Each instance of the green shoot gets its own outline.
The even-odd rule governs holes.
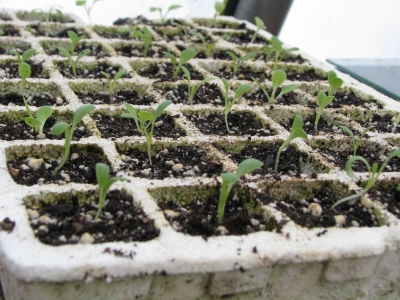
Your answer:
[[[99,204],[97,213],[94,219],[94,221],[96,221],[100,215],[104,205],[108,191],[112,184],[118,181],[124,181],[127,179],[122,177],[117,177],[109,178],[110,174],[110,170],[109,166],[103,163],[97,163],[96,166],[96,178],[98,182],[99,188]]]
[[[64,122],[59,122],[54,125],[51,129],[51,134],[58,136],[63,133],[65,134],[64,155],[62,161],[54,171],[53,174],[54,175],[60,170],[67,160],[69,156],[70,151],[70,147],[74,131],[85,115],[89,114],[91,112],[95,109],[94,105],[87,104],[83,105],[77,109],[74,115],[72,124],[68,124]]]
[[[397,191],[400,191],[400,185],[398,186],[397,187]]]
[[[186,27],[176,22],[174,22],[170,23],[174,26],[176,26],[180,28],[184,34],[185,38],[185,40],[187,40],[189,36],[188,35],[188,31],[187,33]]]
[[[210,77],[208,77],[201,81],[200,83],[191,85],[191,77],[190,73],[186,67],[182,66],[182,69],[188,81],[188,93],[189,101],[190,105],[192,105],[194,97],[195,94],[200,86],[212,80],[214,80],[214,78]]]
[[[355,157],[358,148],[361,143],[364,136],[367,132],[373,128],[374,128],[374,126],[370,126],[365,129],[361,134],[359,138],[356,138],[353,133],[348,127],[344,126],[339,126],[342,130],[346,132],[351,137],[353,144],[353,150],[354,150],[353,154]]]
[[[140,32],[139,36],[142,41],[143,41],[144,45],[144,47],[143,56],[146,57],[147,55],[148,50],[152,42],[152,39],[151,34],[149,30],[145,25],[143,28],[143,32]]]
[[[156,7],[152,7],[150,8],[150,12],[159,11],[160,15],[160,21],[161,25],[165,25],[163,24],[165,23],[167,14],[172,10],[173,10],[183,7],[180,5],[170,5],[168,9],[164,16],[162,13],[162,8]]]
[[[263,21],[263,20],[258,17],[255,17],[255,23],[257,27],[257,29],[253,35],[252,39],[251,39],[250,43],[254,43],[255,40],[258,33],[260,29],[264,29],[265,30],[267,29]]]
[[[207,58],[211,55],[212,52],[215,45],[221,38],[228,39],[230,38],[230,35],[226,34],[225,34],[221,36],[217,39],[212,41],[213,42],[208,43],[205,38],[203,34],[199,32],[191,31],[190,34],[199,38],[202,42],[205,47],[205,54]]]
[[[137,112],[133,106],[126,102],[124,104],[129,113],[122,114],[122,118],[130,118],[134,119],[136,126],[138,131],[145,136],[147,147],[147,149],[150,165],[152,165],[151,152],[152,139],[154,130],[154,126],[157,119],[172,102],[170,99],[159,104],[154,113],[149,112],[145,111],[141,111]]]
[[[185,63],[191,59],[196,56],[197,52],[194,50],[190,49],[186,49],[182,51],[180,55],[178,66],[175,68],[177,62],[177,58],[172,54],[168,52],[163,52],[166,56],[170,58],[172,66],[173,72],[173,76],[177,76],[178,75],[181,68]]]
[[[244,57],[239,58],[232,52],[230,51],[225,52],[233,59],[233,72],[234,76],[236,76],[237,71],[240,65],[244,62],[257,56],[257,54],[253,52],[250,52],[243,56]]]
[[[344,198],[338,201],[332,205],[331,209],[333,209],[338,206],[338,205],[351,200],[356,199],[364,195],[373,187],[386,166],[392,158],[400,155],[400,148],[398,148],[392,152],[382,164],[378,170],[378,165],[375,161],[371,167],[367,161],[367,160],[360,156],[354,156],[349,159],[346,164],[346,171],[350,178],[354,178],[355,177],[354,173],[352,169],[352,165],[358,160],[364,163],[367,168],[368,172],[368,179],[366,183],[365,188],[359,193]]]
[[[236,91],[234,98],[230,101],[228,97],[229,85],[228,81],[224,78],[221,79],[225,87],[225,111],[224,109],[225,122],[228,133],[229,133],[230,129],[229,130],[228,122],[227,118],[230,111],[233,106],[237,101],[238,98],[240,97],[251,88],[251,84],[242,84]]]
[[[273,73],[273,74],[271,78],[273,86],[273,88],[270,96],[263,85],[261,85],[259,81],[252,77],[253,81],[256,83],[266,96],[270,104],[273,104],[275,100],[277,100],[285,94],[286,94],[296,89],[298,86],[297,84],[293,84],[283,87],[280,92],[278,96],[275,98],[275,94],[280,85],[284,84],[283,83],[286,79],[286,74],[283,70],[278,70]]]
[[[91,5],[87,6],[87,0],[76,0],[75,4],[78,6],[84,6],[86,13],[91,24],[92,24],[91,15],[91,11],[93,7],[96,2],[100,1],[102,0],[93,0]]]
[[[215,10],[215,12],[213,20],[213,27],[217,27],[216,20],[217,20],[217,16],[222,15],[224,11],[226,6],[225,5],[224,3],[220,2],[216,2],[214,6]]]
[[[220,192],[218,207],[218,223],[222,223],[224,215],[225,206],[230,192],[234,184],[239,181],[241,177],[261,167],[264,164],[260,161],[252,158],[248,158],[243,161],[239,164],[235,174],[231,173],[222,173],[221,176],[222,180],[222,184]]]
[[[85,35],[79,36],[73,31],[71,30],[70,29],[67,33],[71,41],[71,54],[73,54],[74,53],[76,48],[78,44],[81,40],[86,38],[86,36]]]
[[[296,115],[294,120],[292,126],[291,132],[288,138],[281,146],[278,150],[275,163],[275,170],[277,173],[278,169],[278,165],[281,152],[287,147],[288,147],[292,140],[299,137],[304,139],[308,139],[308,137],[306,133],[303,129],[303,120],[301,115]]]
[[[60,6],[56,5],[50,7],[47,13],[45,13],[46,32],[46,36],[48,36],[51,32],[50,33],[50,28],[49,23],[51,14],[54,10],[56,12],[58,16],[62,16],[62,11],[58,8],[62,8]],[[37,12],[42,12],[43,14],[43,10],[41,9],[35,9],[31,11],[30,14],[34,14]]]
[[[27,125],[31,127],[38,133],[42,132],[46,121],[52,115],[53,111],[51,106],[44,106],[39,108],[36,113],[36,117],[35,119],[24,96],[23,98],[27,113],[28,113],[29,117],[25,117],[24,120]]]
[[[139,30],[138,25],[135,25],[131,27],[125,26],[121,26],[117,28],[117,32],[121,33],[122,34],[128,33],[130,38],[132,39],[135,38],[139,38],[140,34],[140,28]]]
[[[31,49],[26,50],[21,57],[18,52],[14,50],[10,50],[8,54],[16,56],[18,61],[18,72],[22,79],[20,89],[23,90],[25,85],[26,79],[30,77],[31,75],[31,69],[30,65],[25,62],[26,61],[33,55],[36,53],[36,50],[31,48]]]
[[[78,63],[80,59],[87,55],[92,51],[88,49],[86,49],[84,50],[79,53],[75,61],[73,60],[72,56],[66,48],[60,47],[58,49],[68,60],[73,72],[74,76],[76,76],[76,72]]]
[[[0,29],[0,36],[3,36],[5,34],[3,30]]]
[[[391,132],[394,133],[398,124],[400,123],[400,112],[396,119],[394,123],[394,124],[393,128]]]
[[[334,96],[334,95],[339,87],[340,88],[343,83],[343,80],[337,77],[336,73],[333,71],[329,71],[328,74],[328,80],[330,87],[328,94],[328,96]]]
[[[318,109],[315,121],[315,130],[318,134],[318,126],[319,120],[326,106],[327,106],[333,101],[334,97],[335,96],[326,96],[325,92],[319,91],[317,95],[317,101]]]
[[[102,71],[100,71],[101,74],[106,77],[108,83],[108,87],[110,95],[110,101],[112,101],[112,97],[114,93],[115,85],[117,80],[121,78],[121,77],[125,75],[126,71],[127,70],[122,70],[115,74],[115,75],[113,80],[111,80],[110,76],[106,73]]]
[[[277,37],[273,36],[271,39],[271,46],[265,45],[264,44],[264,48],[266,56],[266,61],[268,62],[273,52],[274,54],[274,70],[278,70],[278,63],[282,60],[283,60],[286,55],[291,52],[300,50],[298,49],[300,48],[294,47],[289,49],[283,50],[283,42],[280,41]]]

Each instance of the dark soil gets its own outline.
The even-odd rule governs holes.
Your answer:
[[[59,184],[63,184],[71,182],[78,183],[97,184],[97,181],[95,173],[95,165],[100,162],[109,164],[101,149],[96,146],[89,146],[83,149],[78,149],[75,145],[71,145],[71,154],[69,158],[65,164],[57,174],[53,176],[53,171],[60,164],[56,161],[62,158],[50,159],[44,158],[44,162],[38,170],[28,167],[27,157],[20,157],[7,161],[8,170],[16,183],[23,185],[31,186],[37,184],[48,184],[52,183]],[[71,156],[74,153],[80,154],[78,158],[71,160]],[[66,178],[62,176],[61,173],[65,174]],[[48,164],[52,166],[45,166]]]
[[[109,94],[100,93],[88,94],[79,92],[75,92],[79,99],[85,104],[102,104],[121,105],[124,101],[133,105],[153,105],[156,101],[153,96],[147,95],[142,96],[137,92],[133,90],[128,91],[121,91],[113,95],[111,100]]]
[[[225,52],[227,51],[212,51],[210,57],[206,57],[205,52],[201,51],[202,52],[198,52],[196,56],[197,59],[207,59],[226,60],[231,60],[231,57]],[[191,48],[180,45],[177,45],[177,48],[182,51],[186,49],[190,49]]]
[[[276,201],[276,208],[286,214],[292,221],[301,226],[307,228],[322,227],[326,228],[335,226],[336,222],[334,216],[341,215],[345,216],[345,222],[342,226],[346,228],[355,226],[357,224],[361,227],[373,227],[378,226],[377,222],[371,217],[371,215],[359,201],[354,204],[343,203],[332,210],[330,207],[339,200],[333,193],[327,191],[321,190],[313,198],[302,201],[293,201],[290,199],[284,199],[284,201]],[[322,214],[319,216],[312,215],[308,210],[308,205],[311,203],[318,203],[322,208]],[[270,197],[265,194],[264,199]]]
[[[340,108],[344,106],[350,106],[361,107],[369,109],[374,108],[378,108],[382,109],[383,105],[375,100],[364,100],[358,97],[351,91],[349,92],[336,92],[335,95],[335,99],[329,104],[327,108]]]
[[[266,175],[268,174],[278,179],[280,175],[300,176],[301,171],[298,163],[303,160],[307,155],[299,152],[292,146],[288,147],[281,153],[278,166],[278,172],[274,171],[276,157],[278,150],[281,145],[273,144],[261,144],[259,145],[253,145],[245,147],[240,153],[228,153],[227,156],[237,165],[244,160],[248,158],[254,158],[263,162],[263,166],[251,173],[254,174],[259,174]]]
[[[394,126],[394,122],[391,120],[396,118],[388,114],[384,115],[374,114],[371,119],[367,120],[357,120],[357,121],[362,127],[366,128],[370,126],[374,126],[375,127],[370,130],[375,131],[381,133],[391,133]],[[400,132],[400,128],[397,126],[394,133],[399,132]]]
[[[311,116],[313,117],[308,117],[305,119],[303,119],[303,129],[306,133],[311,135],[322,134],[332,133],[336,132],[333,129],[333,125],[329,123],[321,116],[318,123],[318,133],[316,133],[315,128],[315,116]],[[284,127],[287,131],[291,132],[291,130],[294,118],[292,119],[286,123],[280,123],[280,125]]]
[[[224,106],[224,101],[220,91],[218,88],[217,84],[204,84],[199,87],[195,95],[194,94],[193,104],[211,104],[215,106]],[[182,104],[189,104],[188,89],[187,85],[179,85],[173,88],[168,87],[162,88],[156,88],[156,90],[168,100],[170,100],[177,104],[181,103]]]
[[[33,139],[38,140],[44,139],[23,121],[17,123],[13,122],[5,121],[0,121],[0,140],[8,141],[19,140],[29,140]],[[57,121],[53,118],[49,118],[46,122],[43,129],[43,133],[46,139],[59,140],[64,139],[64,134],[57,136],[51,134],[51,128]],[[90,134],[83,126],[75,129],[74,133],[73,140],[77,141],[81,138],[90,136]]]
[[[294,56],[289,54],[289,55],[283,57],[285,58],[281,59],[280,58],[280,62],[291,63],[302,64],[306,62],[301,56],[302,55],[298,55]],[[269,62],[274,62],[274,54],[271,55],[268,61],[266,61],[266,56],[264,52],[259,52],[261,53],[257,53],[257,57],[254,59]]]
[[[48,80],[49,76],[43,72],[43,61],[38,63],[29,60],[26,62],[30,65],[31,69],[31,78],[44,78]],[[18,64],[17,62],[13,62],[11,63],[7,63],[5,64],[0,67],[6,70],[6,77],[7,79],[20,78],[18,71]]]
[[[377,200],[384,204],[387,210],[398,217],[399,219],[400,215],[400,191],[397,190],[397,184],[393,182],[381,186],[379,185],[373,189],[368,192],[369,197],[373,200]]]
[[[140,40],[131,38],[128,32],[124,33],[120,33],[117,31],[117,27],[99,28],[94,27],[93,30],[100,36],[104,38],[110,39],[112,38],[130,40]]]
[[[12,19],[8,13],[0,13],[0,19],[4,21],[11,21]]]
[[[85,203],[79,204],[77,199],[73,198],[67,202],[62,202],[55,204],[47,204],[39,210],[39,215],[49,217],[52,221],[47,223],[41,221],[45,218],[30,220],[31,227],[34,231],[36,236],[42,243],[54,246],[69,244],[77,244],[81,236],[85,233],[89,233],[94,239],[95,244],[99,243],[123,241],[124,242],[138,242],[151,240],[158,237],[160,230],[154,226],[154,219],[149,219],[142,209],[132,204],[132,197],[118,190],[108,192],[107,203],[103,208],[98,221],[93,221],[97,211],[97,205]],[[120,256],[127,256],[133,259],[136,253],[132,252],[128,254],[121,253]]]
[[[261,214],[253,213],[249,213],[248,208],[255,209],[258,205],[255,201],[251,204],[250,196],[240,197],[235,193],[231,192],[226,204],[223,221],[220,225],[218,222],[218,195],[210,197],[203,202],[199,201],[194,202],[180,206],[172,201],[166,202],[162,202],[158,204],[164,212],[164,215],[171,225],[176,231],[195,236],[201,236],[205,239],[210,236],[227,235],[245,235],[260,231],[271,230],[271,224],[266,223]],[[222,233],[219,226],[223,226],[227,232]],[[176,216],[169,213],[171,211],[177,212]],[[240,247],[238,250],[240,256]]]
[[[249,106],[261,105],[265,106],[270,104],[269,101],[266,96],[262,91],[253,94],[247,93],[246,93],[242,96],[249,101],[248,102]],[[291,92],[286,94],[282,96],[271,105],[270,105],[272,110],[273,109],[273,105],[299,105],[295,98],[295,93]],[[275,98],[278,96],[281,90],[279,87],[275,94]],[[271,90],[267,90],[268,95],[271,95]]]
[[[103,58],[109,56],[110,56],[103,48],[100,44],[84,43],[80,43],[76,48],[74,54],[74,55],[78,55],[81,51],[88,49],[92,51],[87,55],[90,56],[95,56],[98,58]],[[44,44],[43,46],[46,53],[46,54],[51,55],[59,55],[63,57],[63,56],[59,50],[57,49],[52,50],[48,49]],[[67,48],[68,52],[69,51],[71,49]]]
[[[39,107],[47,105],[50,106],[56,106],[65,104],[65,100],[60,97],[62,101],[61,102],[59,98],[59,103],[57,103],[57,98],[50,94],[46,92],[45,92],[37,96],[29,97],[26,98],[26,99],[29,105]],[[0,105],[9,106],[9,105],[13,105],[24,106],[23,96],[15,93],[9,93],[4,95],[0,95]]]
[[[90,70],[83,68],[78,63],[78,67],[76,71],[77,75],[78,76],[74,76],[71,68],[61,63],[56,65],[63,76],[69,79],[103,79],[106,77],[99,72],[102,71],[108,74],[113,79],[115,74],[120,71],[120,66],[115,66],[109,65],[105,63],[101,63],[96,67]],[[129,78],[129,75],[127,73],[121,78]]]
[[[223,77],[229,80],[229,79],[234,78],[241,80],[248,80],[253,81],[252,78],[253,77],[259,81],[263,80],[267,77],[266,73],[262,71],[260,72],[251,70],[249,67],[239,67],[237,70],[236,75],[233,74],[233,64],[232,67],[228,67],[224,69],[220,69],[220,70],[216,72],[212,71],[210,72],[212,73],[219,77]]]
[[[230,131],[229,133],[230,135],[239,136],[247,135],[268,136],[275,135],[268,127],[266,128],[260,121],[255,119],[253,115],[247,112],[242,112],[240,113],[230,113],[228,116],[228,123]],[[199,130],[204,134],[209,135],[214,134],[223,136],[227,136],[227,130],[223,113],[217,114],[214,113],[207,116],[196,115],[194,114],[186,115],[187,118],[194,123]]]
[[[57,27],[57,34],[52,31],[54,28],[53,29],[50,23],[49,28],[49,30],[46,29],[45,23],[41,23],[43,24],[30,24],[27,28],[27,30],[31,32],[33,31],[34,36],[38,37],[39,36],[44,36],[54,38],[65,38],[69,39],[68,33],[66,32],[71,31],[73,31],[78,34],[78,36],[87,35],[83,29],[78,29],[74,27],[69,27],[64,29],[60,31],[59,32]]]
[[[144,57],[144,48],[143,46],[133,45],[125,45],[127,46],[119,47],[114,47],[114,48],[119,56],[134,57]],[[167,57],[162,53],[165,52],[170,52],[165,48],[161,46],[156,46],[152,45],[148,50],[147,55],[146,57],[157,58],[163,58]]]
[[[304,81],[308,82],[315,81],[323,80],[327,80],[327,79],[319,75],[318,75],[312,70],[305,71],[305,72],[300,74],[295,71],[286,70],[287,80],[296,81]]]
[[[121,118],[118,116],[112,117],[98,114],[93,117],[98,128],[101,133],[103,138],[118,138],[126,136],[128,137],[135,136],[143,136],[138,131],[135,123],[133,119],[125,118]],[[177,138],[181,136],[185,136],[187,134],[185,132],[175,126],[175,122],[173,117],[166,115],[162,115],[157,119],[156,124],[154,131],[153,138],[162,137]]]
[[[232,43],[239,44],[249,44],[254,34],[254,30],[245,30],[245,32],[243,32],[236,34],[230,34],[231,38],[226,40]],[[257,35],[255,41],[252,43],[257,44],[269,44],[269,41],[258,34]],[[221,32],[213,32],[214,35],[219,36],[226,34],[227,33]]]
[[[0,226],[1,230],[6,231],[9,233],[12,232],[14,228],[16,223],[8,218],[7,216],[4,220],[0,222]],[[0,294],[1,295],[2,295],[2,291]],[[1,289],[1,285],[0,287]]]
[[[3,30],[4,34],[3,36],[20,36],[18,29],[13,26],[9,24],[4,24],[0,29]]]
[[[222,171],[222,164],[219,162],[212,159],[205,153],[203,149],[196,147],[181,146],[176,148],[170,148],[159,151],[156,155],[152,155],[152,159],[153,165],[150,165],[147,152],[142,152],[136,149],[132,149],[127,152],[123,152],[125,165],[122,167],[124,171],[133,173],[132,176],[151,179],[180,178],[196,176],[209,177],[218,176]]]
[[[113,22],[113,25],[134,25],[141,24],[148,25],[152,25],[153,23],[152,21],[141,15],[138,16],[134,18],[120,18]]]
[[[158,64],[152,65],[148,68],[136,70],[139,75],[142,76],[147,77],[151,79],[159,79],[155,82],[174,81],[181,80],[184,74],[182,69],[177,76],[174,76],[172,66],[171,64],[160,63]],[[199,72],[194,70],[192,66],[186,64],[185,66],[191,74],[191,80],[202,80],[203,76]]]

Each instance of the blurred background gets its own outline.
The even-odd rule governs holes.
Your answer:
[[[328,58],[400,58],[400,52],[400,0],[394,0],[304,0],[293,0],[287,15],[279,34],[280,39],[289,44],[297,47],[320,60]],[[150,18],[159,18],[158,12],[151,13],[148,9],[152,6],[162,7],[165,12],[170,4],[181,4],[182,8],[170,12],[168,17],[212,17],[214,13],[214,4],[216,0],[101,0],[94,4],[92,11],[92,19],[95,24],[110,24],[120,17],[132,17],[140,15]],[[47,10],[53,5],[60,5],[64,11],[76,14],[83,20],[88,22],[84,8],[75,5],[75,0],[1,0],[0,7],[4,8],[30,10],[37,8]],[[239,15],[246,7],[249,0],[241,0],[242,3],[237,6]],[[268,15],[269,9],[260,5],[260,14]],[[86,0],[90,5],[93,0]],[[279,0],[284,3],[287,0]]]

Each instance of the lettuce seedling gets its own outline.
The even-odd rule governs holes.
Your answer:
[[[398,124],[400,123],[400,112],[396,119],[394,123],[394,125],[391,132],[394,133]]]
[[[201,81],[200,83],[191,85],[191,77],[190,73],[186,67],[182,66],[182,69],[188,81],[188,97],[190,105],[192,105],[194,97],[195,94],[200,86],[212,80],[214,80],[214,78],[210,77],[208,77]]]
[[[221,79],[225,87],[225,92],[224,96],[225,100],[225,108],[224,112],[225,122],[228,133],[229,133],[230,129],[229,130],[228,122],[227,118],[230,111],[234,104],[236,103],[238,98],[240,97],[251,88],[251,84],[242,84],[236,91],[234,98],[230,101],[228,96],[229,86],[229,82],[224,78],[223,78]]]
[[[143,41],[144,45],[143,56],[146,57],[147,55],[148,50],[152,42],[152,39],[151,34],[149,30],[145,25],[142,30],[142,32],[139,32],[139,38]]]
[[[90,104],[85,104],[77,109],[74,115],[72,124],[68,124],[64,122],[59,122],[54,125],[51,129],[51,134],[58,136],[63,133],[65,134],[64,155],[62,160],[56,169],[54,170],[53,175],[57,173],[62,167],[68,159],[70,151],[70,147],[74,131],[85,115],[89,114],[91,112],[95,109],[95,106]]]
[[[336,73],[333,71],[329,71],[328,74],[328,81],[330,86],[328,94],[328,96],[334,96],[334,95],[339,87],[340,88],[343,83],[343,80],[337,77]]]
[[[250,43],[254,43],[255,40],[258,33],[260,29],[264,29],[265,30],[267,29],[263,21],[263,20],[258,17],[255,17],[255,23],[257,27],[256,31],[255,31],[251,40]]]
[[[374,128],[374,126],[370,126],[365,129],[361,134],[359,138],[356,138],[353,133],[348,127],[344,126],[337,126],[339,127],[347,133],[352,138],[353,146],[353,154],[355,157],[358,148],[361,143],[363,138],[367,132],[373,128]]]
[[[205,54],[207,58],[211,55],[212,52],[215,45],[221,38],[228,39],[230,38],[230,35],[226,34],[223,35],[219,37],[219,38],[208,43],[205,38],[203,34],[199,32],[191,31],[190,34],[199,38],[202,42],[205,48]]]
[[[124,104],[129,113],[122,114],[122,118],[130,118],[134,119],[136,126],[138,131],[145,136],[147,147],[147,149],[150,165],[152,165],[151,152],[152,139],[154,130],[154,126],[157,119],[172,102],[170,99],[159,104],[154,113],[146,111],[141,111],[137,112],[133,106],[126,102]]]
[[[265,45],[264,44],[264,48],[266,56],[266,61],[268,62],[273,52],[274,54],[274,70],[278,70],[278,64],[288,53],[299,50],[299,48],[295,47],[293,47],[289,49],[283,50],[283,42],[280,41],[277,37],[273,36],[271,39],[271,46]]]
[[[110,101],[112,101],[112,97],[114,93],[115,85],[117,80],[121,78],[121,77],[125,75],[126,71],[127,70],[122,70],[115,74],[115,75],[113,80],[111,80],[110,76],[106,73],[102,71],[100,71],[101,74],[106,77],[108,83],[108,87],[110,95]]]
[[[240,65],[244,62],[257,56],[257,54],[253,52],[250,52],[239,58],[232,52],[230,51],[225,52],[233,59],[233,73],[235,77],[236,75],[236,73]]]
[[[76,71],[79,60],[90,53],[91,51],[92,50],[86,49],[84,50],[79,53],[75,61],[73,60],[72,56],[66,48],[60,47],[58,49],[68,60],[73,72],[74,76],[76,76]]]
[[[81,40],[86,38],[86,36],[85,35],[79,36],[73,31],[71,30],[70,29],[67,33],[71,41],[71,54],[73,54],[74,53],[76,48],[78,44]]]
[[[355,176],[351,166],[357,161],[360,161],[364,163],[367,168],[368,172],[368,179],[366,183],[365,188],[359,193],[344,198],[338,201],[332,205],[331,209],[333,209],[339,205],[343,203],[351,200],[356,199],[364,195],[373,187],[386,166],[392,158],[400,155],[400,148],[395,149],[386,159],[378,170],[378,165],[375,161],[371,167],[366,159],[360,156],[354,156],[350,158],[347,162],[345,167],[347,173],[350,178],[354,178]]]
[[[334,97],[335,96],[326,96],[325,92],[319,91],[317,95],[317,101],[318,109],[315,121],[315,131],[318,132],[318,126],[319,120],[326,106],[327,106],[333,101]]]
[[[18,64],[18,72],[22,79],[20,89],[23,90],[25,85],[26,79],[30,77],[31,75],[31,69],[30,65],[26,62],[30,57],[36,53],[36,50],[31,48],[31,49],[26,50],[21,57],[18,52],[14,50],[10,50],[9,53],[11,55],[17,56]]]
[[[52,107],[50,106],[44,106],[39,108],[36,113],[36,117],[35,119],[24,96],[23,99],[27,113],[28,113],[29,117],[25,117],[24,120],[26,124],[34,129],[36,133],[39,133],[43,131],[43,128],[48,118],[52,115],[53,111]]]
[[[183,7],[180,5],[170,5],[168,9],[164,16],[163,14],[162,16],[162,8],[156,7],[152,7],[150,8],[150,12],[159,11],[160,15],[160,21],[161,25],[165,25],[163,24],[165,23],[167,14],[172,10],[173,10]]]
[[[265,87],[261,85],[261,83],[254,78],[252,77],[253,81],[256,83],[266,96],[270,104],[273,104],[275,100],[277,100],[285,94],[286,94],[296,89],[299,85],[295,84],[288,85],[282,88],[278,96],[275,99],[275,94],[278,88],[283,84],[286,79],[286,74],[283,70],[278,70],[273,73],[273,74],[271,78],[273,86],[273,88],[270,96],[268,93]]]
[[[306,133],[303,129],[303,120],[301,115],[296,115],[294,120],[292,126],[291,132],[288,138],[281,146],[278,150],[275,163],[275,170],[277,173],[278,169],[278,165],[281,152],[288,147],[292,140],[299,137],[304,139],[308,139],[308,137]]]
[[[46,36],[47,36],[51,33],[49,23],[51,14],[53,11],[57,13],[58,16],[62,16],[62,11],[58,8],[62,8],[63,7],[56,5],[54,5],[50,7],[47,13],[43,13],[45,12],[41,9],[34,9],[29,13],[32,15],[36,13],[36,12],[40,12],[45,14],[46,32]]]
[[[128,33],[130,38],[132,39],[135,38],[139,38],[140,34],[140,28],[139,30],[138,25],[135,25],[131,27],[125,26],[121,26],[117,28],[117,32],[122,33],[120,34]]]
[[[234,184],[239,181],[241,177],[261,167],[263,164],[262,162],[256,159],[252,158],[248,158],[243,161],[239,164],[235,174],[231,173],[222,173],[221,176],[222,180],[222,184],[220,192],[218,207],[218,223],[222,223],[224,215],[225,206],[230,192]]]
[[[186,27],[176,22],[174,22],[170,23],[174,26],[176,26],[180,28],[184,34],[185,40],[187,40],[189,38],[187,29],[186,28]]]
[[[224,3],[220,2],[216,2],[214,6],[215,10],[215,12],[213,20],[213,27],[217,27],[216,20],[217,20],[217,16],[222,15],[225,9],[226,5]]]
[[[173,76],[177,76],[178,75],[181,68],[184,64],[197,55],[197,52],[194,50],[190,49],[186,49],[182,51],[180,55],[179,62],[178,66],[175,68],[177,62],[177,58],[172,54],[168,52],[163,52],[166,56],[170,58],[172,66],[173,72]]]
[[[0,29],[0,36],[3,36],[5,34],[3,30]]]
[[[110,174],[110,170],[109,166],[103,163],[97,163],[96,166],[96,178],[98,182],[99,188],[99,201],[98,210],[94,220],[95,222],[98,218],[103,208],[106,198],[106,196],[111,185],[118,181],[125,181],[126,179],[127,178],[119,177],[115,177],[109,178]]]
[[[87,6],[87,0],[76,0],[75,4],[78,6],[84,6],[86,13],[91,24],[92,24],[91,15],[91,11],[93,7],[96,2],[100,1],[102,0],[93,0],[91,5]]]

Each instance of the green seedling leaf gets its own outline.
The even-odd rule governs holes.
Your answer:
[[[114,77],[114,79],[115,81],[119,79],[125,75],[126,74],[126,70],[122,69],[124,70],[119,71]]]
[[[72,61],[72,57],[68,50],[66,48],[60,47],[58,49],[68,60]]]
[[[138,116],[141,121],[144,122],[153,121],[154,117],[154,114],[150,112],[144,111],[140,111],[139,113],[138,111]]]
[[[44,125],[48,118],[52,115],[53,111],[52,107],[48,106],[44,106],[39,108],[36,114],[36,119],[31,116],[24,119],[26,124],[34,128],[35,132],[42,132]]]
[[[220,14],[222,14],[224,12],[225,8],[225,4],[220,2],[216,2],[214,6],[215,10]]]
[[[24,79],[29,78],[31,74],[31,68],[27,63],[23,62],[19,65],[19,75]]]
[[[239,181],[240,180],[240,176],[237,175],[232,173],[224,173],[220,174],[220,175],[223,181],[229,183],[233,183],[233,184]]]
[[[51,134],[54,135],[58,136],[64,133],[70,126],[70,125],[64,122],[57,122],[51,129]]]
[[[191,77],[190,73],[186,67],[183,66],[181,67],[183,72],[184,72],[184,76],[188,79],[189,83],[189,87],[190,85]]]
[[[21,58],[22,62],[26,61],[27,60],[33,55],[37,52],[36,51],[35,49],[29,49],[27,50],[23,53]]]
[[[150,12],[158,11],[162,11],[162,9],[157,7],[150,7]]]
[[[191,49],[186,49],[181,52],[179,63],[174,73],[174,76],[177,76],[179,73],[180,69],[186,62],[195,57],[197,53],[195,50]]]
[[[317,95],[317,101],[318,109],[315,121],[315,131],[318,132],[318,126],[319,120],[326,106],[330,104],[333,101],[334,97],[335,96],[326,96],[325,92],[319,91]]]
[[[286,86],[281,89],[281,91],[276,99],[280,98],[281,96],[290,92],[298,88],[299,85],[297,84],[292,84],[287,86]]]
[[[183,7],[180,5],[172,5],[168,8],[167,13],[169,12],[169,11],[177,9]]]
[[[97,165],[96,163],[96,178],[98,182],[99,186],[105,186],[109,177],[110,170],[108,165],[102,163],[98,163]]]
[[[203,44],[207,44],[206,40],[203,34],[199,32],[194,31],[190,31],[192,32],[188,32],[192,35],[200,39]]]
[[[400,113],[399,113],[394,123],[394,125],[392,129],[391,133],[394,133],[398,124],[400,123]]]
[[[263,21],[263,20],[258,17],[255,17],[255,23],[257,27],[258,28],[266,30],[266,27]]]
[[[92,51],[88,49],[86,49],[82,51],[78,54],[76,62],[77,62],[82,58],[87,55]]]
[[[84,105],[83,105],[77,109],[74,115],[72,126],[74,128],[78,125],[85,115],[89,114],[91,112],[95,109],[95,106],[90,104],[86,104]]]
[[[234,101],[240,97],[251,88],[251,85],[249,84],[244,84],[240,86],[237,90],[235,94]]]
[[[231,57],[234,62],[235,62],[239,59],[233,52],[229,51],[225,52]]]
[[[5,34],[3,30],[0,29],[0,36],[3,36]]]
[[[104,71],[100,71],[100,73],[104,76],[105,76],[109,83],[111,81],[110,76],[106,73]]]
[[[256,57],[257,55],[257,54],[253,52],[250,52],[248,53],[241,58],[242,63],[243,62]]]
[[[167,56],[169,59],[170,57],[171,63],[173,67],[173,69],[176,64],[177,60],[177,58],[175,56],[170,53],[164,51],[163,54]]]
[[[171,100],[169,100],[162,102],[156,109],[154,115],[155,119],[156,119],[163,113],[167,106],[168,106],[173,103],[172,102]]]
[[[76,0],[75,4],[78,6],[84,6],[86,4],[86,0]]]
[[[36,131],[34,132],[40,132],[40,129],[42,125],[42,122],[32,117],[28,117],[24,118],[24,120],[27,125],[31,127]]]
[[[260,161],[256,159],[250,158],[248,158],[240,164],[239,164],[236,174],[240,177],[244,176],[246,174],[250,173],[259,168],[264,164]]]
[[[272,80],[273,86],[279,87],[286,79],[286,74],[285,72],[281,70],[278,70],[274,72],[271,78]]]
[[[329,81],[333,78],[337,77],[337,74],[332,70],[328,72],[328,81]]]

